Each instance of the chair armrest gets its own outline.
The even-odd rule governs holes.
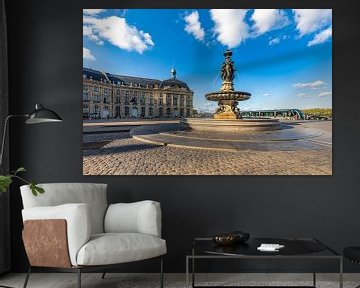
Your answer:
[[[78,252],[83,245],[88,242],[91,234],[91,227],[90,214],[88,205],[80,203],[77,204],[73,203],[71,204],[67,204],[55,206],[47,206],[28,208],[22,210],[23,221],[30,220],[60,219],[66,219],[68,248],[72,266],[77,266],[76,258]],[[34,235],[34,241],[38,241],[41,239],[41,235]]]
[[[105,216],[104,228],[106,233],[140,233],[153,235],[161,238],[161,210],[160,203],[154,201],[146,200],[141,202],[110,204]]]

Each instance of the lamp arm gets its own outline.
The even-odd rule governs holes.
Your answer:
[[[27,114],[23,114],[21,115],[8,115],[5,120],[4,124],[4,128],[3,133],[2,142],[0,154],[0,168],[2,167],[2,163],[3,157],[4,149],[6,138],[7,129],[8,123],[11,118],[18,117],[23,117],[25,118],[29,116]]]

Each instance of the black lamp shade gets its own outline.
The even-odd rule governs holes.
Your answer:
[[[36,104],[35,106],[35,110],[31,113],[29,115],[25,123],[28,124],[34,124],[50,122],[61,122],[63,121],[61,117],[56,113],[53,111],[49,109],[44,108],[42,104]]]

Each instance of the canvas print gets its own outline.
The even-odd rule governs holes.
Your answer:
[[[83,175],[332,175],[332,9],[83,9],[83,87],[82,102],[83,130]]]

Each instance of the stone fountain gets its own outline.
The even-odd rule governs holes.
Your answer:
[[[180,123],[182,129],[193,130],[231,132],[253,131],[276,130],[281,129],[280,123],[278,119],[262,118],[242,119],[240,111],[238,107],[239,101],[250,100],[251,94],[247,92],[235,91],[233,82],[235,75],[235,67],[231,57],[233,53],[229,49],[224,52],[225,59],[221,67],[221,73],[222,83],[220,91],[207,93],[205,96],[207,100],[213,101],[217,101],[219,106],[217,110],[213,115],[213,119],[200,119],[190,118],[182,119]]]
[[[130,134],[134,139],[148,143],[164,146],[170,146],[178,148],[204,149],[214,151],[231,151],[233,152],[255,150],[253,151],[292,151],[312,148],[314,144],[303,140],[323,136],[323,131],[298,125],[292,125],[286,122],[281,124],[278,119],[268,118],[241,118],[240,111],[237,106],[240,101],[246,100],[250,100],[251,93],[245,92],[235,91],[233,82],[235,69],[233,61],[231,60],[232,52],[228,50],[224,54],[225,60],[221,67],[221,71],[222,85],[220,91],[206,94],[206,99],[218,102],[219,107],[212,118],[185,118],[181,119],[180,124],[176,123],[168,123],[152,125],[141,125],[131,130]],[[238,165],[230,159],[229,159],[229,164]],[[287,129],[280,129],[283,127]]]
[[[251,97],[251,93],[239,91],[234,91],[234,86],[233,82],[236,70],[233,62],[231,58],[232,54],[231,50],[226,50],[224,54],[225,60],[221,67],[221,71],[222,85],[220,91],[216,92],[212,92],[205,95],[206,99],[212,101],[217,101],[219,107],[216,112],[213,116],[214,119],[222,119],[226,120],[233,119],[241,119],[241,114],[239,108],[237,107],[238,101],[242,101],[247,100]]]

